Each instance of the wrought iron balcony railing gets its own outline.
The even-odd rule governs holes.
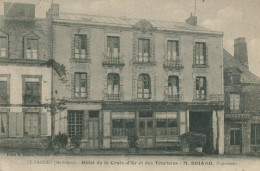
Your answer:
[[[125,64],[124,65],[123,55],[118,55],[117,57],[112,55],[104,55],[102,63],[104,65],[109,65],[120,66],[124,66]]]
[[[184,68],[184,67],[181,60],[169,60],[167,59],[164,63],[164,68],[173,69],[180,69]]]

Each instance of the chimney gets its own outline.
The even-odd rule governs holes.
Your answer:
[[[46,14],[47,17],[51,16],[49,15],[55,16],[59,16],[59,4],[51,4],[51,8],[49,10]]]
[[[197,26],[197,16],[193,16],[191,12],[191,14],[190,16],[187,20],[186,18],[186,23],[194,26]]]
[[[4,18],[5,20],[18,21],[33,21],[35,17],[35,5],[33,4],[20,3],[16,3],[4,2]]]
[[[248,65],[248,60],[247,45],[245,38],[246,37],[239,37],[240,38],[236,38],[234,41],[234,57],[238,60],[245,66],[248,68],[249,68]]]

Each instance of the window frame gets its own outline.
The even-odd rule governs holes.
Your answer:
[[[242,142],[241,141],[241,137],[242,139],[241,134],[241,125],[239,124],[231,124],[230,133],[230,145],[233,146],[240,146]],[[233,134],[233,138],[232,136]]]
[[[2,96],[6,96],[6,103],[1,103],[1,102],[0,100],[0,105],[6,105],[10,104],[10,75],[2,74],[0,74],[0,82],[6,82],[7,85],[6,94],[2,95],[0,93],[0,98]]]
[[[42,76],[40,75],[22,75],[23,85],[23,105],[30,106],[34,106],[41,105],[42,103]],[[26,82],[30,82],[38,84],[39,88],[38,86],[39,93],[38,91],[39,97],[35,97],[38,99],[39,99],[37,104],[35,103],[29,103],[29,104],[25,102],[26,90]],[[26,81],[26,79],[38,79],[38,82],[36,81]]]
[[[9,134],[9,117],[8,112],[2,112],[1,110],[0,115],[0,137],[7,137]],[[3,129],[7,129],[5,131],[7,132],[4,134],[2,134],[2,126],[3,120],[2,119],[2,115],[6,115],[6,127]]]
[[[67,125],[68,135],[70,138],[76,135],[83,136],[84,132],[83,133],[84,129],[84,111],[82,110],[68,110],[68,116],[67,114],[68,118],[67,121],[68,127]],[[72,123],[70,123],[70,117],[74,117],[74,122]],[[74,127],[73,129],[75,130],[70,129],[70,126]],[[81,123],[77,123],[78,120]],[[77,131],[77,127],[78,125],[78,129]],[[80,134],[77,134],[78,133]]]
[[[260,124],[251,124],[251,137],[250,144],[253,146],[260,146],[260,128]],[[253,128],[254,126],[254,130]],[[254,143],[253,141],[254,139]],[[258,140],[259,142],[257,142]]]
[[[149,75],[147,74],[140,74],[137,79],[137,99],[146,99],[151,99],[151,79]],[[148,86],[146,87],[148,87],[149,91],[148,93],[145,93],[145,91],[143,91],[148,89],[144,87]],[[146,98],[145,97],[145,95],[149,94],[147,95],[150,95]],[[143,96],[140,98],[139,97],[140,94]],[[139,88],[140,86],[141,88],[141,89]],[[138,91],[141,90],[141,92]],[[141,87],[140,85],[141,83]]]
[[[1,39],[6,39],[5,42],[6,47],[5,48],[5,55],[3,58],[2,54],[2,50],[0,46],[0,59],[4,59],[8,58],[8,53],[9,51],[8,52],[9,48],[8,44],[9,46],[8,41],[8,36],[4,36],[0,35],[0,45],[1,43]]]
[[[195,42],[194,59],[194,65],[199,66],[206,66],[207,64],[207,47],[206,42]],[[201,45],[203,46],[202,49],[203,60],[202,58],[201,60]]]
[[[106,44],[106,51],[107,49],[106,54],[106,58],[113,59],[119,59],[120,57],[120,36],[111,35],[107,35],[106,40],[107,41]],[[107,47],[109,46],[109,42],[110,40],[108,39],[112,39],[111,42],[113,42],[113,39],[115,39],[119,42],[115,42],[118,44],[118,53],[117,51],[118,55],[116,56],[115,57],[112,50],[111,52],[111,47]],[[114,48],[117,48],[115,47],[114,47],[114,43],[112,43],[113,47]]]
[[[207,98],[207,78],[204,76],[197,76],[195,82],[196,86],[195,84],[196,87],[195,90],[196,92],[195,91],[196,99],[199,100],[206,100]],[[200,79],[203,79],[203,87],[200,87]],[[203,89],[200,88],[204,88],[204,94],[202,93]],[[204,97],[204,98],[202,97],[203,95]],[[199,82],[198,80],[199,78]]]
[[[74,98],[84,99],[88,98],[88,89],[87,91],[88,85],[88,74],[85,72],[75,72],[74,75]],[[85,90],[86,90],[85,92],[81,92],[81,87],[82,89],[81,84],[82,82],[80,81],[84,81],[84,79],[81,79],[81,75],[85,75],[85,85],[86,85]],[[78,84],[79,86],[79,90],[78,94],[79,93],[78,97],[76,96],[77,92],[76,93],[77,75],[76,77],[77,73],[79,76],[79,80]],[[86,95],[85,97],[81,97],[81,93],[85,93]]]
[[[180,52],[179,47],[179,40],[169,40],[171,39],[167,40],[167,46],[166,44],[167,48],[165,49],[167,49],[166,56],[168,62],[173,62],[178,61],[180,60],[179,53],[180,53],[179,50]],[[174,59],[173,52],[173,46],[172,44],[175,43],[175,48],[176,56],[175,58],[177,59]],[[169,43],[171,43],[171,47],[170,45],[171,48],[170,51],[171,55],[169,57]]]
[[[112,98],[111,99],[119,98],[120,92],[120,77],[118,73],[108,73],[107,78],[107,91],[108,99]],[[116,92],[115,89],[116,84],[118,86],[118,90]],[[109,85],[111,86],[111,92],[110,94]],[[114,83],[117,82],[117,84]]]
[[[28,60],[38,60],[39,58],[39,37],[35,36],[27,36],[29,37],[24,37],[24,58]],[[28,43],[29,39],[31,41],[33,41],[31,40],[36,41],[36,56],[37,54],[36,58],[33,58],[33,49],[31,49],[30,55],[30,59],[27,54],[28,54],[27,51]],[[31,46],[32,48],[32,43]]]
[[[41,113],[39,112],[24,112],[23,116],[24,118],[23,125],[24,123],[23,128],[24,129],[23,133],[24,131],[23,135],[26,136],[32,136],[32,137],[36,136],[40,136],[41,134]],[[30,133],[26,132],[26,116],[30,116],[28,115],[38,115],[36,116],[37,118],[37,133],[33,134],[28,134]]]
[[[171,76],[168,76],[168,87],[167,85],[168,91],[168,98],[173,99],[171,98],[178,99],[179,97],[179,77],[174,75],[169,75]],[[175,79],[176,83],[175,86],[176,84],[177,90],[177,94],[174,94],[173,91],[173,86],[174,88],[173,83],[175,82],[171,79]],[[169,89],[171,89],[171,93],[170,94]],[[171,85],[170,87],[169,85],[170,83]]]
[[[241,109],[241,95],[236,93],[230,93],[229,96],[229,109],[232,111],[240,111]],[[236,98],[240,99],[238,101],[238,105],[234,104],[236,103]],[[235,107],[238,106],[238,109]],[[232,105],[231,103],[232,100]],[[235,97],[236,96],[238,97]]]
[[[86,34],[74,34],[74,40],[73,45],[74,43],[74,49],[73,56],[75,60],[87,60],[88,58],[88,35]],[[83,49],[81,44],[82,42],[83,39],[85,42],[85,52],[84,56],[83,53],[80,51]],[[80,52],[76,53],[76,51],[77,37],[81,38],[80,39],[78,39],[79,43],[78,41],[80,49],[77,50]],[[76,56],[78,53],[78,59]]]
[[[126,118],[128,119],[124,118],[113,118],[112,121],[112,136],[118,137],[121,136],[128,136],[134,134],[136,130],[136,119],[130,118],[132,119]],[[121,133],[119,134],[114,133],[116,132],[115,130],[116,128],[114,126],[114,121],[116,121],[119,120],[122,122],[122,127],[118,127],[118,128],[123,130],[119,131],[117,131]],[[133,123],[133,127],[131,128],[127,128],[126,126],[128,121],[131,121]],[[126,132],[129,131],[128,133]]]
[[[138,51],[136,52],[138,52],[137,56],[138,62],[143,63],[151,62],[152,55],[151,54],[151,39],[147,38],[143,38],[139,37],[137,41],[138,41],[138,49],[137,47]],[[148,55],[147,56],[143,55],[145,54],[143,46],[144,48],[144,42],[142,41],[148,41],[147,44],[148,47],[146,48],[148,49],[146,53],[148,53]],[[140,40],[143,43],[141,44],[140,44]],[[141,45],[141,53],[140,51],[140,47]]]
[[[179,134],[179,126],[178,119],[176,118],[156,118],[156,136],[178,136]],[[167,124],[163,127],[158,127],[158,122],[159,120],[163,121]],[[170,127],[169,124],[170,121],[175,121],[177,125],[176,127]],[[171,130],[170,132],[169,128],[173,128],[177,129],[175,134],[171,134]],[[162,134],[158,134],[159,129],[165,129],[160,131],[163,131],[166,133]]]

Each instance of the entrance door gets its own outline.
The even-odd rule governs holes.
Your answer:
[[[242,143],[241,128],[241,124],[231,124],[230,131],[230,152],[233,154],[237,154],[242,153]]]
[[[89,111],[88,129],[89,141],[89,149],[98,149],[99,147],[99,111]]]
[[[212,153],[213,149],[213,145],[212,130],[212,121],[211,112],[190,112],[189,118],[190,124],[190,132],[195,132],[202,133],[206,135],[206,143],[203,148],[203,151],[207,153]]]
[[[141,148],[152,148],[154,145],[154,128],[153,113],[151,112],[141,112],[139,113],[138,128],[138,133],[139,137],[141,140],[141,145],[140,143]]]

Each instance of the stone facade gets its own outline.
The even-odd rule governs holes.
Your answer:
[[[125,126],[129,121],[134,124],[133,128],[141,139],[143,148],[152,148],[179,145],[179,135],[189,131],[190,123],[189,117],[198,113],[208,115],[210,119],[205,122],[210,125],[211,132],[209,138],[211,152],[224,153],[224,138],[223,87],[223,48],[222,43],[223,33],[209,31],[205,29],[192,29],[195,27],[183,22],[179,27],[177,23],[120,18],[105,18],[94,16],[59,13],[55,3],[47,16],[53,19],[52,27],[53,39],[53,59],[65,66],[67,82],[61,82],[55,72],[53,84],[56,97],[69,99],[66,110],[55,116],[55,133],[68,133],[70,137],[78,133],[82,135],[84,148],[91,149],[124,148],[128,147],[127,134],[119,131],[127,131],[129,127]],[[107,60],[108,37],[115,37],[119,39],[120,52],[116,62]],[[115,99],[109,99],[108,73],[119,75],[120,85],[119,96]],[[149,78],[149,98],[138,98],[138,77],[142,74],[147,74]],[[159,123],[168,119],[177,123],[176,134],[168,136],[159,134]],[[179,63],[167,63],[167,44],[170,41],[178,42]],[[169,76],[177,76],[179,81],[178,98],[172,99],[168,97]],[[138,49],[140,39],[149,41],[149,60],[145,62],[140,62]],[[196,77],[206,78],[205,88],[206,94],[203,100],[196,99]],[[198,42],[204,45],[205,64],[195,65],[195,46]],[[84,38],[84,48],[84,58],[75,57],[78,46],[75,42],[81,34]],[[80,88],[88,93],[84,98],[78,98],[76,92],[80,90],[76,86],[80,74],[83,74],[84,86]],[[74,127],[73,119],[79,119],[78,127]],[[55,11],[55,16],[50,14]],[[169,26],[161,26],[165,24]]]

